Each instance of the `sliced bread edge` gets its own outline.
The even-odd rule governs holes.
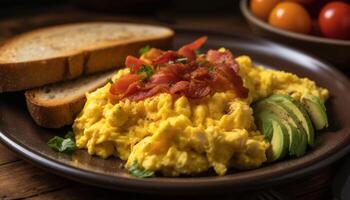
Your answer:
[[[144,41],[136,41],[103,48],[81,51],[81,52],[70,55],[42,60],[13,63],[0,63],[0,93],[4,92],[24,90],[62,81],[74,79],[83,75],[87,75],[109,70],[117,66],[123,66],[125,57],[128,55],[137,55],[139,49],[146,45],[148,45],[160,48],[168,48],[171,46],[174,33],[169,29],[169,34],[161,36],[158,36],[152,39],[148,38]]]
[[[25,92],[26,103],[29,112],[36,124],[42,127],[49,128],[60,128],[67,125],[71,125],[74,121],[75,118],[83,108],[86,101],[85,93],[91,92],[105,85],[108,79],[112,77],[115,71],[116,70],[104,73],[81,78],[71,81],[62,83],[58,83],[43,87],[33,89]],[[92,86],[76,92],[79,94],[74,94],[74,98],[68,97],[61,97],[57,100],[53,100],[49,99],[46,100],[42,97],[45,92],[45,88],[56,88],[54,89],[60,88],[64,90],[70,86],[75,87],[79,84],[84,84],[86,79],[93,81],[95,81]],[[55,92],[59,97],[60,91]],[[66,94],[71,96],[73,94]]]

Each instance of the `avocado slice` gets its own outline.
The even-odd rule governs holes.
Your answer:
[[[264,134],[265,138],[267,141],[271,141],[273,134],[273,129],[272,125],[271,120],[264,120],[264,117],[256,117],[255,120],[255,122],[259,130]]]
[[[284,157],[288,151],[289,141],[289,137],[286,129],[283,124],[281,124],[277,121],[272,119],[271,121],[271,125],[273,132],[272,137],[270,143],[270,148],[268,149],[267,156],[268,160],[271,162],[275,161]]]
[[[260,112],[254,112],[256,122],[258,129],[264,134],[266,141],[267,139],[270,143],[271,142],[274,130],[273,131],[272,121],[276,121],[277,122],[282,126],[282,130],[284,130],[286,135],[288,138],[288,146],[289,155],[297,155],[299,150],[298,148],[301,140],[300,136],[297,132],[296,128],[291,127],[287,121],[279,117],[273,112],[268,109],[264,109]]]
[[[287,95],[273,95],[268,98],[268,99],[275,102],[282,106],[285,110],[287,110],[290,115],[295,119],[297,119],[297,124],[298,128],[303,129],[304,131],[307,135],[308,144],[313,147],[314,141],[314,129],[308,114],[304,107],[297,101],[291,97]]]
[[[277,119],[286,127],[289,138],[289,155],[298,157],[304,154],[306,150],[307,146],[307,135],[302,129],[298,128],[297,123],[297,119],[292,117],[289,112],[277,103],[271,101],[267,98],[257,102],[257,103],[253,105],[254,109],[254,114],[255,119],[266,120],[268,121],[271,118]],[[258,125],[259,128],[259,124]]]
[[[320,98],[313,95],[307,94],[302,97],[301,101],[306,110],[310,117],[314,125],[316,130],[320,130],[324,128],[328,127],[328,120],[327,116],[326,109],[325,105],[321,102]]]

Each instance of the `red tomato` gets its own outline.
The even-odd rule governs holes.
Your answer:
[[[131,69],[131,72],[135,72],[139,70],[140,69],[142,64],[143,64],[141,60],[135,57],[131,56],[127,56],[126,60],[125,61],[125,66]]]
[[[305,8],[297,3],[291,2],[281,2],[274,8],[270,14],[268,23],[273,26],[290,31],[294,32],[303,33],[309,33],[311,30],[312,25],[311,24],[311,18]]]
[[[325,5],[322,9],[319,15],[319,20],[318,18],[320,29],[323,35],[330,38],[343,39],[350,39],[350,5],[345,2],[341,2],[337,1],[339,2],[331,2]]]
[[[271,11],[281,0],[251,0],[250,3],[250,8],[253,14],[259,18],[263,20],[267,20]]]

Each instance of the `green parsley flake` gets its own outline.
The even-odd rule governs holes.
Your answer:
[[[210,66],[209,68],[208,66],[208,71],[211,72],[215,71],[215,67],[214,66]]]
[[[147,80],[152,76],[154,72],[151,66],[146,65],[142,64],[140,69],[137,72],[137,74],[143,74],[146,76],[141,80],[143,81]]]
[[[200,55],[204,53],[198,49],[196,51],[195,49],[195,54],[198,55]]]
[[[113,84],[113,82],[111,78],[107,79],[107,80],[106,84],[111,83],[109,84]]]
[[[141,56],[149,51],[151,48],[148,44],[147,46],[143,47],[139,50],[139,55],[141,55]]]
[[[176,59],[176,62],[184,64],[186,64],[188,60],[188,58],[184,57],[182,58],[180,58]]]
[[[200,60],[202,61],[197,61],[197,65],[200,67],[209,62],[206,60]]]
[[[72,154],[77,148],[75,142],[75,138],[73,132],[69,131],[64,137],[64,138],[57,136],[54,137],[50,139],[47,143],[49,147],[58,152],[69,154]]]
[[[135,160],[129,169],[129,174],[136,177],[143,178],[147,178],[154,177],[155,175],[153,171],[150,171],[145,169],[138,165],[137,161]]]

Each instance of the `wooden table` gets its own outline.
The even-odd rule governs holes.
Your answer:
[[[146,195],[133,194],[106,190],[71,181],[54,175],[32,165],[20,159],[0,143],[0,199],[29,199],[33,200],[62,199],[100,199],[108,197],[123,197],[126,199],[160,199],[165,197],[154,197]],[[170,12],[158,12],[157,14],[150,16],[102,15],[97,13],[93,13],[69,7],[55,9],[50,9],[45,12],[16,16],[0,21],[0,39],[4,39],[13,35],[35,28],[48,25],[79,21],[101,20],[116,21],[124,21],[139,22],[161,24],[178,24],[191,27],[202,26],[215,28],[238,30],[244,32],[249,32],[244,20],[238,15],[225,14],[212,16],[202,16],[198,17],[190,16],[177,16]],[[268,199],[272,194],[282,199],[331,199],[331,181],[336,170],[336,166],[332,165],[311,176],[276,187],[272,188],[266,186],[271,192],[266,194],[266,190],[262,191],[254,191],[247,194],[234,194],[226,196],[222,196],[222,199]],[[176,199],[176,197],[170,197],[170,199]],[[217,195],[212,198],[218,198]]]

